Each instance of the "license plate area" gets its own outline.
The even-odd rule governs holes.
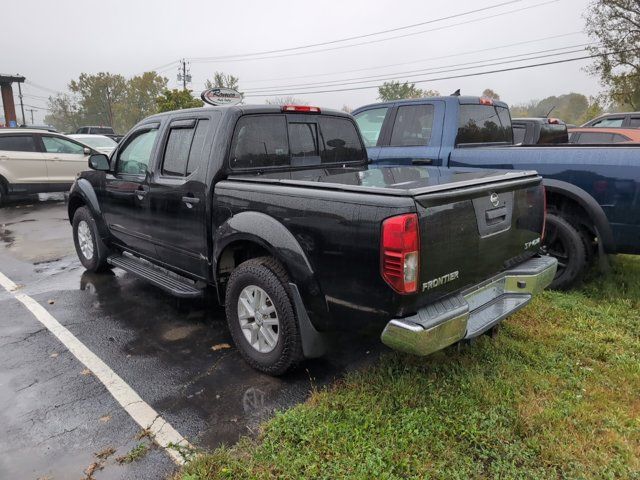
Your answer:
[[[478,308],[502,296],[505,292],[505,278],[503,277],[485,285],[464,293],[464,297],[469,306],[469,310],[472,312]]]

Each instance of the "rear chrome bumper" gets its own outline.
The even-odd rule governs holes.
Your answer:
[[[511,314],[528,304],[534,295],[546,288],[554,278],[557,267],[557,260],[548,256],[539,256],[526,261],[517,266],[468,289],[434,303],[418,311],[414,316],[390,320],[381,334],[382,342],[391,348],[417,355],[428,355],[460,340],[473,338],[480,335]]]

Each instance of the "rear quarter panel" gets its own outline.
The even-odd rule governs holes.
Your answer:
[[[214,227],[222,224],[231,216],[244,211],[256,211],[269,215],[279,222],[295,237],[305,254],[315,273],[330,315],[324,319],[316,312],[309,312],[312,323],[321,330],[344,327],[362,328],[364,323],[375,323],[376,318],[387,321],[400,307],[398,297],[383,280],[380,274],[380,234],[381,222],[385,218],[415,210],[415,203],[410,198],[341,192],[322,189],[304,188],[244,182],[222,181],[215,186]]]

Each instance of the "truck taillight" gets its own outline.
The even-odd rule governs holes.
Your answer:
[[[382,224],[381,247],[381,273],[384,280],[396,291],[402,294],[413,293],[417,291],[419,272],[419,226],[417,214],[406,214],[387,218]]]
[[[544,240],[545,235],[546,231],[546,223],[547,209],[546,188],[542,185],[543,201],[544,208],[543,215],[543,223],[541,235],[541,241]]]
[[[493,105],[493,101],[491,98],[481,97],[479,100],[480,105],[486,105],[491,106]]]
[[[320,109],[319,107],[303,105],[283,105],[281,110],[284,112],[310,113],[320,113]]]

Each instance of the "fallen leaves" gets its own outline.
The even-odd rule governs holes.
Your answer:
[[[217,351],[225,349],[229,349],[232,347],[227,343],[222,343],[212,346],[211,349],[213,351]]]

